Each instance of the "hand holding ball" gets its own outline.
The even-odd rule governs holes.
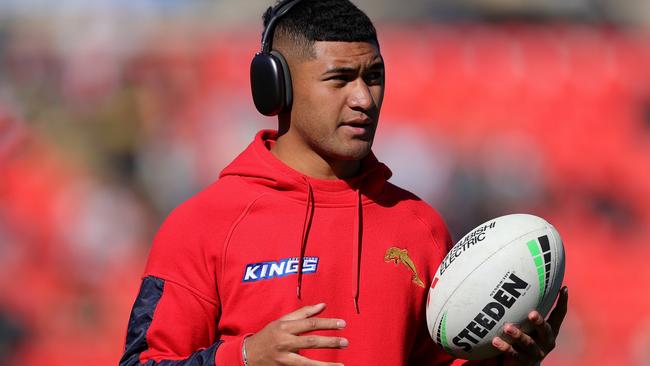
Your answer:
[[[500,352],[491,345],[492,338],[496,336],[507,338],[502,332],[504,323],[518,324],[524,332],[531,327],[527,319],[528,312],[537,309],[544,317],[549,312],[558,294],[563,280],[565,264],[562,240],[553,226],[540,217],[524,214],[513,214],[491,220],[481,225],[463,237],[449,252],[437,270],[430,289],[426,312],[428,328],[433,340],[454,356],[472,360],[492,357]]]

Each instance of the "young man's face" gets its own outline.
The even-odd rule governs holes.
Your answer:
[[[383,98],[385,85],[383,60],[376,44],[365,42],[315,42],[314,47],[315,58],[299,62],[292,66],[293,93],[290,133],[296,134],[303,147],[315,152],[326,160],[359,160],[370,152],[378,120]]]

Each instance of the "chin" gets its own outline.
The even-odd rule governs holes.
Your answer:
[[[341,155],[337,158],[340,160],[360,160],[366,157],[371,151],[371,143],[367,143],[363,146],[359,146],[351,147],[345,151],[341,151]]]

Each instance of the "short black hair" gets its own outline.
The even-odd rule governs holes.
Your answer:
[[[285,37],[291,40],[294,44],[303,48],[310,48],[309,53],[314,42],[319,41],[368,42],[372,42],[379,46],[375,27],[369,17],[361,10],[348,0],[302,0],[294,6],[281,18],[277,21],[274,38]],[[269,7],[263,16],[265,30],[278,5],[287,2],[281,0],[273,7]]]

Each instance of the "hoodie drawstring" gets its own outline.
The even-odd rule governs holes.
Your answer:
[[[353,296],[354,304],[357,315],[359,312],[359,306],[358,302],[360,289],[359,290],[360,282],[360,264],[362,245],[362,232],[363,234],[362,225],[363,225],[362,218],[362,206],[361,193],[359,189],[356,190],[357,196],[354,220],[354,234],[352,244],[353,261],[354,279],[353,287],[354,285]]]
[[[359,307],[360,281],[362,241],[363,225],[361,189],[356,189],[356,201],[354,215],[352,247],[352,268],[354,272],[353,287],[353,300],[356,313],[360,312]],[[314,200],[313,189],[307,178],[303,178],[306,184],[308,189],[307,205],[304,219],[300,245],[300,252],[298,264],[297,294],[297,298],[301,299],[302,282],[303,274],[303,266],[307,242],[312,222],[314,211]]]
[[[303,272],[302,270],[304,259],[307,241],[308,236],[312,221],[314,210],[314,200],[313,191],[312,187],[307,178],[303,177],[304,180],[307,185],[308,191],[307,206],[303,226],[300,247],[300,253],[298,265],[298,269],[297,298],[301,299],[302,280]]]

